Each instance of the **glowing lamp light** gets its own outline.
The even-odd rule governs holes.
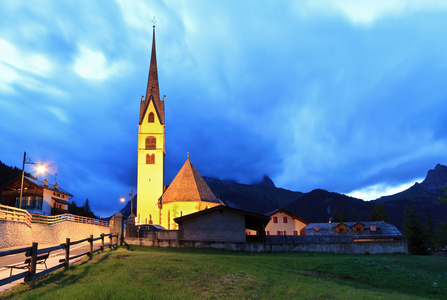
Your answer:
[[[121,202],[125,202],[125,198],[123,197],[121,197],[120,200]]]
[[[44,165],[41,164],[37,166],[37,172],[40,173],[45,173],[46,169]]]

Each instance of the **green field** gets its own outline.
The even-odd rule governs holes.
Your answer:
[[[32,290],[23,285],[1,295],[1,299],[200,299],[231,298],[246,299],[413,299],[428,298],[447,299],[447,258],[436,257],[401,255],[348,255],[305,253],[249,253],[202,249],[153,248],[130,246],[102,253],[73,266],[67,271],[61,271],[38,280],[36,287]]]

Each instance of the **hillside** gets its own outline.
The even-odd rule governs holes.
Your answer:
[[[239,209],[260,213],[266,213],[274,210],[280,207],[284,207],[301,197],[304,194],[300,192],[295,192],[280,188],[276,188],[271,180],[265,177],[260,184],[252,185],[241,184],[233,181],[227,181],[215,179],[208,177],[203,177],[203,178],[215,195],[227,205]]]
[[[447,221],[447,211],[446,206],[439,203],[439,198],[444,192],[441,186],[447,186],[447,166],[439,164],[435,168],[428,171],[425,179],[420,183],[416,183],[408,189],[393,195],[382,197],[376,200],[380,200],[384,205],[386,211],[395,224],[399,226],[403,223],[403,212],[406,207],[413,205],[415,209],[420,215],[422,221],[425,217],[425,207],[427,207],[435,224],[441,221]]]
[[[378,201],[382,202],[389,218],[389,222],[401,229],[403,228],[404,210],[412,204],[424,223],[426,205],[435,224],[440,221],[447,221],[447,209],[439,203],[438,197],[443,194],[442,185],[447,185],[447,167],[439,164],[434,169],[429,170],[424,181],[416,184],[407,190],[390,196],[382,197],[373,201],[365,201],[341,194],[318,189],[312,191],[308,193],[295,192],[280,188],[276,188],[269,178],[264,180],[269,185],[247,185],[234,182],[203,177],[212,190],[226,205],[245,210],[264,214],[281,207],[285,208],[295,214],[311,222],[326,222],[337,212],[344,212],[349,220],[367,220]]]
[[[12,167],[8,166],[2,162],[0,160],[0,187],[1,187],[9,182],[13,179],[19,176],[21,176],[22,172],[22,170],[17,168],[18,167]],[[25,172],[26,176],[31,177],[30,173]]]

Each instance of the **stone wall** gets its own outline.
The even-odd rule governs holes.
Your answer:
[[[75,241],[87,238],[91,235],[95,237],[99,237],[102,233],[106,234],[110,233],[109,227],[107,227],[90,224],[79,223],[66,221],[52,225],[36,224],[32,224],[31,242],[36,242],[44,244],[58,244],[65,243],[66,238],[70,238],[71,241]]]
[[[192,217],[183,221],[179,229],[179,239],[184,240],[220,241],[242,242],[246,242],[245,225],[245,216],[231,211],[219,210],[197,217]]]
[[[4,248],[24,246],[30,246],[33,242],[37,242],[40,244],[48,244],[55,245],[65,243],[67,237],[74,241],[88,238],[91,234],[95,237],[99,237],[101,233],[107,234],[110,233],[109,227],[67,221],[51,225],[38,224],[34,223],[30,226],[25,223],[6,220],[0,220],[0,249]]]
[[[10,247],[22,246],[26,244],[26,246],[30,246],[32,242],[29,242],[31,238],[31,226],[23,222],[12,221],[8,220],[0,220],[0,249]]]
[[[266,243],[242,243],[210,241],[197,241],[172,239],[170,240],[165,240],[146,238],[126,238],[125,243],[132,245],[146,246],[150,247],[201,248],[208,248],[229,250],[234,251],[257,252],[318,252],[327,253],[350,254],[377,254],[408,253],[408,249],[406,241],[388,241],[366,242],[345,242],[313,243],[309,242],[303,243],[282,243],[278,244]]]

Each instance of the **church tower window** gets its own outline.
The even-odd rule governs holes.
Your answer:
[[[148,122],[150,123],[154,123],[154,113],[152,112],[150,112],[148,116]]]
[[[145,143],[145,149],[147,150],[156,149],[156,138],[152,136],[150,136],[146,138]]]
[[[155,164],[155,154],[146,154],[146,164]]]

